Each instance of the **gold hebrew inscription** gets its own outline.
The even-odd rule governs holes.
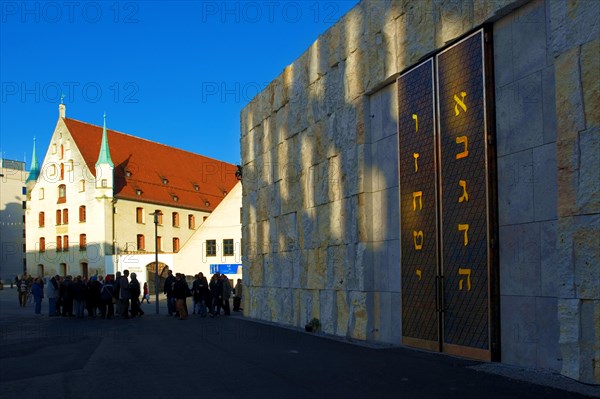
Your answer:
[[[458,230],[464,232],[463,241],[463,245],[466,246],[468,245],[468,236],[469,224],[458,224]]]
[[[471,291],[471,278],[470,280],[471,273],[471,269],[465,268],[459,268],[458,270],[458,274],[462,276],[466,276],[467,286],[467,291]],[[463,279],[462,277],[459,281],[459,290],[463,290]]]
[[[460,94],[461,98],[460,98],[456,95],[453,96],[455,103],[456,103],[454,108],[455,114],[457,117],[460,113],[459,107],[465,112],[467,111],[467,107],[464,101],[465,96],[466,98],[467,93],[463,91]]]
[[[456,155],[456,159],[459,159],[468,157],[469,153],[468,146],[468,137],[466,136],[459,136],[457,137],[456,138],[456,142],[457,144],[461,144],[465,145],[463,151],[457,154]]]
[[[417,207],[417,198],[418,200],[419,206],[419,210],[422,210],[423,205],[422,202],[422,191],[416,191],[418,192],[413,192],[413,211],[416,211]]]
[[[415,132],[418,132],[418,115],[416,114],[412,114],[412,118],[415,122]]]
[[[423,231],[413,231],[413,235],[415,250],[421,250],[423,246],[424,238],[424,236]]]
[[[422,276],[422,272],[421,270],[417,268],[416,270],[416,274],[418,278],[419,282],[421,280]]]
[[[459,196],[458,202],[460,203],[464,202],[468,202],[469,198],[467,190],[467,184],[465,180],[460,180],[459,182],[459,186],[462,187],[463,191],[463,193],[460,198]]]
[[[415,166],[415,172],[418,172],[418,159],[420,155],[419,153],[413,153],[414,162]]]

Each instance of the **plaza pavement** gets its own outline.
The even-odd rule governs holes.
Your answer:
[[[583,385],[554,374],[545,374],[497,364],[482,363],[444,355],[396,347],[358,345],[302,331],[249,320],[234,312],[231,317],[202,318],[192,315],[185,322],[166,315],[166,304],[161,300],[160,315],[155,315],[155,303],[142,305],[146,314],[140,318],[125,320],[78,319],[47,316],[47,300],[43,304],[43,316],[35,316],[32,304],[23,309],[18,306],[16,289],[5,288],[0,294],[0,398],[88,399],[263,398],[507,398],[574,399],[600,395],[600,388]],[[533,379],[537,384],[520,381],[524,378]]]

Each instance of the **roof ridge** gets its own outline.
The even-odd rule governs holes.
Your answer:
[[[167,189],[171,188],[175,190],[178,190],[190,193],[194,193],[206,195],[206,196],[217,197],[216,195],[207,193],[208,192],[202,191],[198,191],[185,188],[179,186],[167,185],[162,184],[149,181],[140,179],[132,179],[130,178],[126,180],[128,180],[135,183],[136,182],[142,183],[158,187],[163,187]],[[224,190],[220,187],[218,188],[222,191],[227,191],[225,190]]]
[[[169,145],[150,140],[142,137],[126,133],[116,130],[107,128],[107,131],[111,131],[111,132],[120,134],[137,139],[162,146],[179,151],[185,152],[196,156],[200,156],[207,159],[235,166],[235,164],[220,160],[187,150],[178,147],[174,147]],[[102,127],[97,125],[92,124],[88,122],[83,121],[72,118],[63,118],[66,120],[71,120],[80,123],[95,127],[102,129]]]

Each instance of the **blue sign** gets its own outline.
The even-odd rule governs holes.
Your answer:
[[[210,267],[210,273],[213,274],[217,273],[226,274],[238,274],[238,267],[239,267],[243,266],[240,264],[211,264]]]

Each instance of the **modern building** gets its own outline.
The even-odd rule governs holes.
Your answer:
[[[27,269],[30,274],[44,276],[57,274],[90,276],[96,274],[109,274],[126,269],[137,274],[141,283],[148,281],[153,291],[157,252],[160,276],[165,276],[167,270],[192,274],[199,273],[176,261],[178,253],[186,247],[186,252],[200,259],[202,247],[188,248],[192,238],[238,183],[237,166],[130,135],[106,129],[106,116],[102,127],[67,118],[65,104],[59,104],[59,117],[41,166],[32,169],[27,183],[28,195],[26,215],[27,239]],[[239,205],[234,217],[239,227]],[[229,237],[239,244],[240,234]],[[158,210],[156,224],[154,214]],[[230,220],[223,220],[228,226]]]
[[[14,281],[15,277],[23,274],[25,267],[24,251],[25,237],[25,181],[28,175],[23,162],[0,158],[0,280],[6,284]]]
[[[600,56],[600,1],[377,1],[363,0],[329,29],[242,110],[243,218],[245,313],[254,318],[300,327],[313,317],[319,318],[324,333],[360,340],[410,346],[490,361],[553,370],[585,383],[600,383]]]

